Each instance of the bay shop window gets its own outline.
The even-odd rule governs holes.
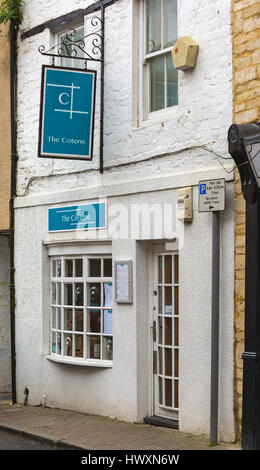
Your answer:
[[[113,321],[112,294],[113,290],[112,281],[112,258],[108,256],[85,256],[63,256],[51,257],[51,342],[50,347],[52,356],[74,361],[89,363],[107,361],[113,361]]]

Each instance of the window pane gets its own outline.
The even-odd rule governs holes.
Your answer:
[[[178,378],[179,374],[179,351],[180,350],[176,349],[174,351],[174,374],[175,378]]]
[[[83,358],[83,335],[76,335],[75,338],[75,356],[78,357]]]
[[[177,1],[175,0],[164,0],[164,12],[163,16],[164,30],[164,45],[163,43],[164,48],[169,47],[174,44],[174,43],[177,39]]]
[[[93,284],[88,284],[88,305],[93,306],[101,306],[101,284],[99,283],[91,283]]]
[[[75,35],[68,31],[67,33],[60,35],[59,40],[60,47],[60,51],[61,55],[70,56],[75,56],[75,50],[77,53],[76,57],[84,57],[84,53],[81,49],[75,46],[74,48],[72,43],[81,46],[83,45],[82,41],[84,37],[84,28],[82,27],[77,29]],[[68,58],[61,58],[61,66],[66,67],[71,67],[84,68],[84,60],[75,60]]]
[[[162,352],[162,348],[158,347],[158,356],[159,370],[159,374],[163,374],[163,363]]]
[[[163,330],[162,317],[160,316],[158,316],[158,321],[159,335],[158,344],[163,344]]]
[[[101,331],[101,311],[99,310],[89,310],[88,313],[88,332],[95,333],[100,333]]]
[[[76,259],[75,262],[75,273],[76,277],[82,277],[83,274],[82,269],[82,259]]]
[[[75,285],[75,305],[78,306],[83,306],[84,302],[84,294],[83,283],[80,283]]]
[[[64,330],[68,330],[70,331],[72,330],[73,322],[73,316],[72,309],[64,309]]]
[[[57,289],[57,304],[60,305],[61,305],[61,283],[59,283],[61,282],[57,283],[56,287]]]
[[[166,255],[165,258],[165,278],[164,282],[167,283],[171,284],[172,282],[172,256],[170,255]]]
[[[105,307],[112,308],[112,301],[113,301],[112,297],[113,291],[112,287],[112,283],[104,283],[104,305]]]
[[[165,380],[165,405],[171,407],[172,405],[172,380],[166,379]]]
[[[173,106],[178,104],[178,73],[176,69],[175,70],[173,64],[170,52],[166,57],[167,69],[167,107]]]
[[[177,284],[178,284],[179,280],[179,267],[178,263],[179,259],[178,255],[175,255],[174,258],[174,283]]]
[[[64,354],[67,356],[72,356],[72,349],[73,351],[72,342],[72,334],[65,334],[64,337]]]
[[[178,380],[175,380],[174,383],[174,407],[177,408],[179,407],[179,399],[178,384]]]
[[[112,259],[104,259],[104,277],[112,277]]]
[[[160,377],[158,377],[158,390],[159,400],[159,404],[163,405],[161,404],[163,404],[162,398],[163,394],[162,389],[162,378]]]
[[[164,349],[165,355],[165,375],[168,376],[172,376],[172,349],[166,348],[168,349]]]
[[[167,318],[165,317],[164,329],[165,341],[165,345],[172,345],[172,320],[171,318]]]
[[[53,260],[52,263],[52,276],[55,277],[56,277],[56,260]]]
[[[160,285],[158,288],[158,313],[161,314],[162,314],[162,288]]]
[[[57,329],[60,330],[61,330],[61,308],[57,308]]]
[[[76,311],[75,309],[75,330],[78,331],[83,332],[83,324],[84,326],[83,317],[83,310],[81,310],[77,309]]]
[[[64,305],[72,305],[73,303],[73,297],[72,293],[73,291],[72,289],[73,285],[71,284],[65,284],[64,287]]]
[[[101,275],[101,260],[99,259],[90,259],[89,262],[89,276],[92,277],[100,277]]]
[[[104,319],[103,332],[106,334],[113,334],[113,317],[112,310],[104,310]]]
[[[56,329],[56,308],[52,308],[52,328],[55,329]]]
[[[179,287],[177,286],[175,287],[174,288],[174,313],[175,315],[179,315]]]
[[[174,321],[174,344],[175,346],[179,346],[179,322],[178,318],[175,318]]]
[[[61,354],[61,335],[59,332],[57,335],[57,351],[56,349],[57,354]]]
[[[56,347],[56,334],[54,331],[52,334],[52,352],[55,353],[57,352]]]
[[[73,275],[73,260],[65,260],[65,277],[72,277]]]
[[[165,91],[164,68],[164,56],[160,56],[154,58],[149,61],[150,67],[150,111],[152,112],[161,109],[165,107]]]
[[[52,304],[56,304],[56,284],[54,283],[52,283]]]
[[[159,256],[158,259],[158,283],[161,284],[162,282],[162,256]]]
[[[113,339],[110,337],[103,337],[103,359],[106,360],[112,360],[113,358]]]
[[[61,260],[57,260],[56,263],[56,275],[57,277],[61,277]]]
[[[161,49],[161,2],[157,0],[147,0],[146,4],[147,6],[147,18],[146,25],[147,29],[146,48],[146,52],[149,53],[157,51]]]
[[[167,286],[166,288],[165,286],[165,311],[164,313],[168,315],[171,314],[172,314],[172,287]]]
[[[88,339],[88,358],[95,359],[100,359],[100,337],[98,336],[89,336]]]

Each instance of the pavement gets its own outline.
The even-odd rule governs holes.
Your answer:
[[[123,422],[104,417],[85,414],[73,411],[50,408],[46,407],[17,404],[12,404],[10,394],[0,394],[0,429],[32,438],[63,449],[96,451],[101,450],[223,450],[242,450],[239,443],[232,444],[220,443],[216,446],[210,446],[207,437],[188,434],[175,429],[147,424],[135,424]]]

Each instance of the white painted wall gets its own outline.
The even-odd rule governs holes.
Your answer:
[[[4,236],[0,236],[0,392],[11,392],[11,348],[10,325],[9,289],[9,268],[10,264],[9,245],[8,237]]]
[[[37,145],[31,145],[38,140],[39,109],[40,99],[39,87],[41,78],[41,65],[49,61],[37,52],[39,45],[44,44],[47,49],[51,39],[48,29],[40,34],[19,42],[18,67],[19,72],[18,87],[18,147],[19,151],[18,180],[19,194],[45,193],[72,188],[108,184],[113,184],[118,181],[134,181],[156,175],[161,176],[183,172],[191,174],[199,169],[222,169],[221,164],[228,164],[209,152],[210,148],[222,156],[228,157],[226,140],[228,127],[232,119],[232,60],[230,18],[230,2],[215,1],[201,2],[196,6],[196,16],[188,0],[179,1],[179,34],[191,34],[200,46],[196,70],[189,72],[179,72],[179,105],[160,119],[134,127],[132,113],[137,97],[134,84],[138,64],[131,60],[138,46],[132,39],[132,31],[133,1],[121,0],[106,9],[106,51],[105,86],[104,165],[109,168],[103,176],[93,169],[99,166],[98,155],[98,132],[96,138],[94,166],[91,162],[74,162],[62,160],[37,159]],[[22,26],[22,31],[34,26],[46,20],[61,15],[71,9],[71,2],[48,2],[48,9],[45,2],[38,0],[25,1],[25,20]],[[87,7],[91,1],[79,1],[73,3],[73,8]],[[136,165],[128,165],[137,161],[143,161]],[[56,177],[60,174],[64,175],[62,179]],[[88,169],[92,169],[88,174],[84,171]]]
[[[48,63],[37,51],[39,44],[50,45],[51,38],[48,30],[18,43],[18,197],[16,201],[16,331],[18,400],[22,402],[24,386],[30,389],[29,400],[30,404],[40,404],[43,394],[47,395],[47,405],[112,416],[131,421],[140,420],[151,411],[151,377],[143,374],[150,364],[148,293],[148,267],[147,254],[149,243],[132,240],[112,240],[113,258],[131,258],[134,262],[134,302],[132,306],[114,306],[114,365],[112,369],[97,369],[54,364],[45,358],[48,341],[48,326],[46,318],[48,283],[48,265],[47,250],[42,244],[43,240],[75,240],[75,234],[47,234],[47,210],[51,205],[77,203],[107,195],[109,206],[116,203],[123,204],[129,215],[131,204],[172,204],[174,224],[177,188],[192,185],[194,189],[194,219],[190,225],[185,225],[184,242],[180,255],[181,365],[180,392],[180,429],[196,433],[209,433],[210,339],[211,215],[197,213],[197,183],[202,179],[222,177],[229,181],[227,191],[227,209],[222,218],[220,386],[220,437],[225,440],[234,439],[233,406],[233,284],[234,220],[232,163],[217,156],[228,158],[227,145],[227,131],[232,121],[232,59],[230,17],[230,1],[196,2],[196,7],[187,0],[179,0],[179,34],[192,36],[200,45],[197,67],[193,72],[179,72],[179,106],[154,119],[136,124],[138,117],[135,113],[139,97],[138,82],[138,45],[132,31],[138,31],[136,7],[139,1],[121,0],[106,9],[106,33],[104,155],[105,172],[101,176],[98,170],[98,132],[95,134],[94,163],[45,159],[37,159],[41,64]],[[47,20],[71,11],[71,2],[26,0],[24,21],[20,30],[25,31]],[[73,1],[73,9],[87,7],[92,1]]]

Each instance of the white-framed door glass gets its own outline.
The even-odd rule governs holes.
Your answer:
[[[165,417],[171,419],[177,419],[179,408],[179,257],[177,251],[172,253],[156,253],[153,257],[154,288],[153,293],[153,395],[153,410],[154,416]]]

